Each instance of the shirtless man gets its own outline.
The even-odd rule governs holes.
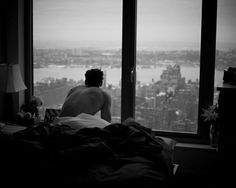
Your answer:
[[[86,113],[91,115],[95,115],[97,112],[101,111],[101,118],[109,122],[111,122],[111,114],[110,110],[111,106],[111,100],[110,95],[109,95],[99,87],[102,86],[103,78],[103,72],[99,69],[90,69],[92,70],[88,70],[85,74],[85,85],[76,86],[70,90],[62,107],[62,110],[59,116],[60,117],[70,116],[74,117],[82,113]]]

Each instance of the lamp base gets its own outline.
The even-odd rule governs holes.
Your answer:
[[[5,122],[14,123],[16,119],[16,113],[17,113],[19,109],[19,105],[16,105],[20,103],[16,101],[19,101],[19,94],[17,93],[5,93],[4,100],[5,98],[4,103],[4,114],[3,119]]]

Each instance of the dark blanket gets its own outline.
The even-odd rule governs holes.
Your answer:
[[[51,182],[53,186],[56,184],[60,185],[81,187],[88,186],[98,186],[107,187],[111,186],[113,187],[142,185],[147,187],[166,186],[172,177],[172,165],[170,160],[171,156],[167,153],[166,145],[162,139],[154,137],[151,130],[146,128],[135,122],[131,122],[124,124],[115,123],[103,128],[84,128],[72,135],[67,134],[68,126],[56,126],[44,125],[34,128],[30,128],[13,135],[8,143],[11,145],[10,153],[22,161],[17,163],[13,163],[21,173],[22,168],[30,179],[33,171],[34,175],[34,179],[38,180],[36,175],[40,174],[42,180],[39,182]]]

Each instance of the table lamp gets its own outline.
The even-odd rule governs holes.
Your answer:
[[[14,117],[14,110],[13,105],[14,107],[13,98],[14,93],[16,93],[23,90],[27,89],[23,81],[20,70],[19,64],[0,64],[0,91],[1,93],[5,93],[6,97],[4,108],[4,112],[6,112],[6,118],[8,120],[12,120],[12,117]]]
[[[0,65],[0,80],[1,84],[0,88],[0,92],[8,93],[12,93],[19,92],[19,91],[27,89],[23,81],[20,70],[19,64],[4,64]]]

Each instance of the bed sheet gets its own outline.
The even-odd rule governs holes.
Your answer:
[[[151,187],[165,187],[173,177],[173,164],[172,157],[175,140],[163,137],[155,137],[151,130],[133,121],[125,124],[117,123],[113,123],[103,128],[96,127],[90,128],[83,128],[73,134],[68,134],[68,129],[71,129],[67,125],[53,126],[47,124],[36,127],[32,127],[15,134],[5,141],[10,147],[4,146],[5,152],[1,156],[2,160],[9,160],[13,158],[12,156],[17,156],[19,162],[11,162],[11,167],[6,166],[6,169],[11,169],[11,171],[16,173],[17,178],[21,173],[24,178],[27,177],[26,182],[38,182],[39,176],[41,186],[49,185],[69,187],[74,186],[78,187],[95,186],[107,187],[134,186],[139,186],[141,185]]]

